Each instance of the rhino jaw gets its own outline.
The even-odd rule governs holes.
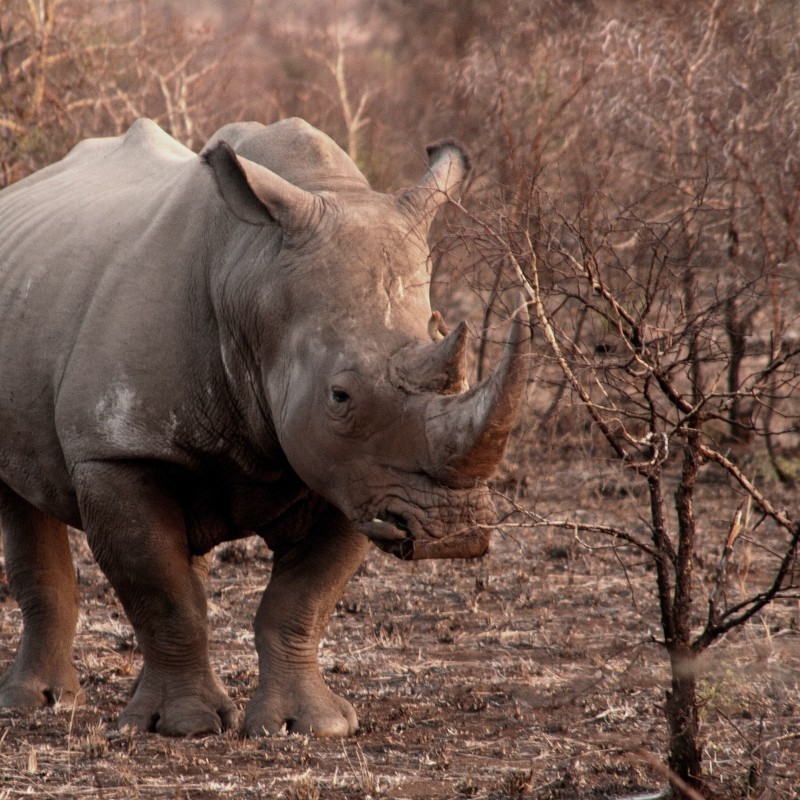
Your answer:
[[[386,511],[366,523],[360,524],[359,529],[380,549],[403,560],[470,558],[478,558],[486,555],[490,547],[492,529],[492,525],[471,524],[448,533],[436,538],[427,534],[418,524],[397,513]]]
[[[403,560],[414,560],[414,540],[409,531],[391,522],[376,518],[371,521],[360,526],[361,532],[365,535],[378,547],[385,552],[389,553]]]

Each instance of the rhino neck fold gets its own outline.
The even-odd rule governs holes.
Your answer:
[[[266,296],[260,285],[264,283],[264,273],[274,269],[274,251],[278,249],[279,233],[254,226],[245,226],[238,237],[225,237],[229,243],[227,251],[219,255],[207,265],[205,291],[214,320],[215,342],[211,351],[198,354],[198,358],[207,363],[205,379],[203,405],[209,418],[223,420],[227,427],[225,437],[233,437],[245,460],[270,460],[279,456],[280,452],[265,387],[264,365],[274,359],[275,334],[270,322],[278,316],[277,311],[265,306],[273,295],[281,294],[276,287]]]

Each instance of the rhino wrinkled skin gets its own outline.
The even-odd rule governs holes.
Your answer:
[[[83,697],[71,653],[79,606],[66,526],[84,529],[94,556],[117,593],[137,636],[144,664],[119,724],[174,735],[198,734],[239,725],[239,714],[209,664],[205,590],[208,551],[221,542],[257,533],[275,553],[272,573],[254,621],[260,680],[245,713],[244,727],[251,735],[282,730],[346,736],[358,727],[353,706],[327,689],[317,665],[318,643],[337,599],[372,542],[401,558],[476,557],[486,553],[494,512],[485,481],[499,462],[522,394],[528,335],[524,307],[516,315],[503,357],[491,377],[471,390],[466,387],[464,323],[448,334],[429,301],[430,257],[426,239],[432,216],[461,182],[468,167],[463,151],[450,142],[430,147],[428,169],[418,185],[392,196],[374,192],[349,158],[326,136],[300,120],[226,125],[197,156],[147,120],[140,120],[122,137],[82,141],[65,159],[0,192],[0,506],[8,580],[24,619],[20,647],[0,682],[0,706],[31,708]]]

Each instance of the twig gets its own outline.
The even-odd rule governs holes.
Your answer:
[[[656,554],[654,549],[631,533],[616,527],[608,525],[578,522],[574,520],[564,519],[554,520],[524,508],[505,494],[492,489],[493,494],[503,499],[518,513],[528,521],[519,523],[503,522],[498,525],[477,526],[479,527],[494,528],[499,527],[504,529],[515,528],[550,527],[573,531],[581,531],[606,535],[625,542],[655,558]]]
[[[778,511],[760,491],[741,471],[732,461],[717,451],[703,444],[699,444],[699,453],[707,460],[712,461],[723,467],[763,509],[765,513],[783,528],[792,533],[797,524],[787,516],[785,512]]]
[[[682,793],[690,800],[706,800],[706,798],[698,791],[689,785],[665,765],[658,756],[643,749],[634,750],[634,755],[648,764],[671,783],[673,787],[677,789]]]

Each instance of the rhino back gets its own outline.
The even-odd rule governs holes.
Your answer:
[[[83,141],[62,161],[0,192],[0,478],[32,502],[67,517],[74,511],[64,439],[91,441],[102,458],[104,448],[151,450],[168,437],[171,406],[165,397],[179,385],[188,355],[182,352],[187,335],[188,298],[193,268],[203,260],[206,195],[214,190],[200,159],[148,121],[139,121],[123,137]],[[155,385],[167,379],[172,385]]]

